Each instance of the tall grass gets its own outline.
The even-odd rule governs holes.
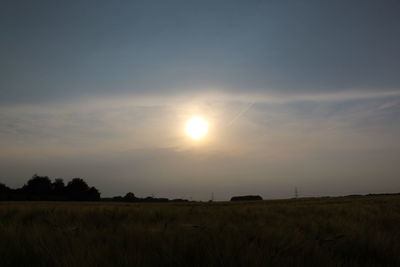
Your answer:
[[[164,203],[160,204],[142,203],[116,203],[20,202],[0,202],[0,266],[184,266],[400,266],[400,197],[396,196],[382,197],[336,198],[303,199],[236,203]]]

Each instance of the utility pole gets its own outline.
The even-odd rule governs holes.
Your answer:
[[[214,192],[212,192],[211,195],[211,200],[213,203],[214,199]]]
[[[295,186],[294,193],[295,198],[298,198],[298,190],[297,186]]]

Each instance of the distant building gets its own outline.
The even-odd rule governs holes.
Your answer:
[[[261,196],[257,195],[248,195],[244,196],[236,196],[232,197],[230,201],[250,201],[263,200]]]

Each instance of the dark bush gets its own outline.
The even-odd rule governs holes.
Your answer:
[[[126,194],[124,198],[124,201],[130,202],[134,202],[138,200],[137,199],[133,193],[131,192],[130,192]]]

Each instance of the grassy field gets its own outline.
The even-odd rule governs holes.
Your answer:
[[[400,196],[387,196],[385,197],[355,197],[284,200],[235,203],[166,203],[156,204],[144,203],[138,204],[110,203],[24,202],[0,202],[0,266],[169,266],[400,266]]]

